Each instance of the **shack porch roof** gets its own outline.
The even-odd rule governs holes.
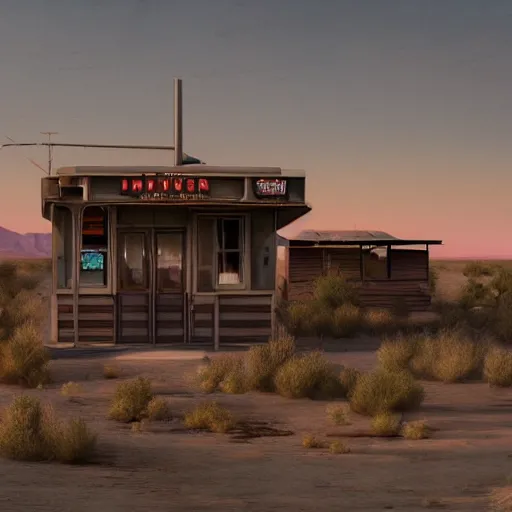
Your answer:
[[[397,246],[414,245],[442,245],[442,240],[414,239],[401,239],[381,231],[354,230],[350,231],[324,230],[320,231],[316,230],[303,230],[297,236],[285,237],[279,236],[279,245],[290,246],[332,246],[355,245],[367,245],[382,246],[393,245]]]

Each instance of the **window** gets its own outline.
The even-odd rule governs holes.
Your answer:
[[[119,254],[120,289],[124,291],[136,291],[148,289],[148,272],[145,241],[145,233],[120,233]]]
[[[55,206],[53,213],[53,222],[55,231],[54,235],[55,237],[57,265],[57,289],[71,289],[73,277],[72,275],[73,255],[73,218],[72,213],[67,207]]]
[[[217,218],[217,285],[236,285],[243,284],[244,279],[243,272],[243,218]]]
[[[388,247],[380,247],[368,248],[363,248],[363,259],[364,279],[373,279],[377,280],[389,278],[388,251]]]
[[[109,227],[107,210],[101,207],[92,206],[86,207],[83,213],[82,230],[80,272],[80,286],[93,287],[101,287],[107,285],[108,254],[108,246],[109,242],[108,229]]]
[[[171,291],[181,291],[183,279],[182,266],[183,240],[181,233],[157,233],[156,237],[157,263],[157,288],[158,292]]]
[[[275,215],[273,210],[262,210],[251,224],[251,289],[256,290],[275,290],[276,251],[275,240]]]

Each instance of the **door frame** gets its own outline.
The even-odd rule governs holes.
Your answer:
[[[117,295],[148,295],[148,344],[157,345],[157,314],[156,309],[157,295],[157,234],[180,234],[182,239],[181,243],[182,251],[181,292],[183,299],[182,323],[183,327],[183,344],[187,343],[188,335],[188,298],[186,282],[187,262],[187,229],[183,227],[139,227],[135,226],[131,227],[125,226],[117,228],[116,245],[117,259],[116,263],[117,271],[115,275]],[[120,248],[121,235],[130,233],[143,235],[146,254],[147,276],[148,287],[144,290],[123,290],[121,286],[121,267],[120,262],[122,255]],[[119,309],[117,316],[117,330],[118,334],[116,342],[122,343],[122,313]],[[122,307],[121,300],[117,300],[118,308]]]

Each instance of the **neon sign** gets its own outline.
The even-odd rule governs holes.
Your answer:
[[[254,182],[255,188],[255,194],[259,197],[279,197],[281,198],[287,196],[287,181],[284,179],[272,178],[267,179],[258,179]]]
[[[121,178],[121,195],[143,199],[200,199],[209,197],[210,193],[210,187],[208,179],[182,176],[171,176],[167,175],[164,177],[147,177],[125,178]]]

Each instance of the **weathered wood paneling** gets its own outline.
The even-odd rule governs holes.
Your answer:
[[[219,344],[234,343],[267,342],[271,335],[272,323],[272,295],[232,295],[228,296],[224,295],[219,296]]]
[[[184,342],[184,321],[183,317],[184,307],[184,296],[182,292],[178,294],[160,294],[156,296],[156,343],[180,343]]]
[[[190,341],[193,343],[213,343],[214,339],[214,307],[215,297],[212,295],[198,295],[194,297],[193,305],[193,309],[191,312],[191,332]]]
[[[114,301],[112,296],[89,295],[87,296],[79,296],[78,307],[78,341],[91,343],[98,342],[114,343],[115,324]]]
[[[348,280],[361,280],[361,260],[359,248],[330,248],[325,249],[326,259],[328,263],[328,271],[339,273],[344,276]]]
[[[390,251],[391,267],[391,278],[395,279],[428,280],[428,251],[393,249]]]
[[[118,325],[118,343],[150,343],[149,303],[149,293],[129,293],[117,295],[117,300],[118,316],[119,320]]]
[[[73,297],[72,295],[57,295],[57,311],[58,333],[58,342],[67,343],[74,343],[74,330]]]

